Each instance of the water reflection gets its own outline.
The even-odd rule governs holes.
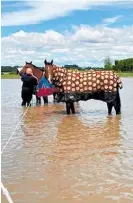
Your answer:
[[[88,127],[83,124],[77,116],[65,116],[62,120],[58,126],[58,131],[55,144],[53,153],[49,157],[51,163],[49,167],[46,172],[48,179],[45,183],[50,191],[50,195],[48,196],[48,200],[51,201],[53,196],[56,195],[56,200],[61,201],[62,198],[69,200],[69,201],[74,198],[78,198],[79,199],[84,196],[86,198],[90,196],[90,194],[95,193],[101,186],[101,179],[108,179],[111,172],[110,163],[114,161],[117,156],[120,156],[118,151],[120,143],[120,117],[107,117],[106,122],[97,127],[97,123],[94,124],[94,126]],[[107,191],[106,184],[103,180],[102,192],[106,189]]]

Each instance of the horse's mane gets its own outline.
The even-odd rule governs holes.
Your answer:
[[[31,63],[25,62],[29,65],[31,65],[36,69],[40,69],[38,70],[44,71],[44,68],[42,67],[38,67]]]
[[[55,68],[66,70],[68,70],[68,69],[64,67],[56,66],[54,63],[53,66]]]
[[[69,72],[83,73],[84,71],[77,70],[71,69],[66,68],[62,66],[63,67],[57,66],[53,64],[53,67],[59,70],[62,70],[66,72],[66,73]]]

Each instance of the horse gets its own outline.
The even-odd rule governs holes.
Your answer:
[[[116,115],[121,114],[121,101],[119,91],[123,86],[121,80],[114,71],[108,71],[104,70],[100,71],[82,71],[69,70],[65,68],[61,67],[57,67],[57,66],[53,64],[53,59],[50,63],[45,60],[44,62],[45,66],[45,75],[48,81],[59,87],[58,100],[58,102],[65,102],[66,104],[66,114],[71,114],[69,113],[75,114],[74,102],[80,101],[81,100],[85,101],[91,99],[99,100],[107,103],[108,113],[108,115],[111,115],[113,106],[116,112]]]
[[[45,74],[45,70],[43,68],[37,67],[36,66],[32,64],[32,60],[31,62],[26,62],[25,66],[24,66],[20,72],[21,74],[21,72],[25,73],[26,68],[31,68],[35,77],[39,80],[37,81],[40,82],[40,81],[44,75]],[[37,96],[36,91],[36,86],[35,89],[33,93],[36,97],[36,104],[41,104],[41,98]],[[44,104],[48,104],[48,97],[46,96],[43,97]],[[53,94],[54,102],[56,102],[56,93]]]

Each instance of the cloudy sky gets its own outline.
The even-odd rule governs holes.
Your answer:
[[[6,1],[2,0],[2,17],[1,21],[2,25],[2,41],[1,39],[2,47],[2,65],[24,65],[25,61],[33,61],[33,65],[42,66],[45,59],[49,60],[53,59],[56,65],[75,64],[85,67],[86,66],[103,66],[105,57],[110,56],[112,60],[133,57],[133,0],[47,0],[33,1],[29,0],[17,1]]]

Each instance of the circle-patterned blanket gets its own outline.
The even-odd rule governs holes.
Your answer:
[[[69,93],[77,93],[75,92],[82,93],[90,93],[103,91],[106,92],[117,92],[117,87],[119,87],[121,89],[123,87],[121,79],[119,78],[115,72],[111,71],[93,71],[95,70],[89,71],[79,71],[67,70],[66,68],[62,68],[58,67],[55,66],[53,72],[53,78],[54,84],[56,84],[59,88],[60,86],[60,92]]]

